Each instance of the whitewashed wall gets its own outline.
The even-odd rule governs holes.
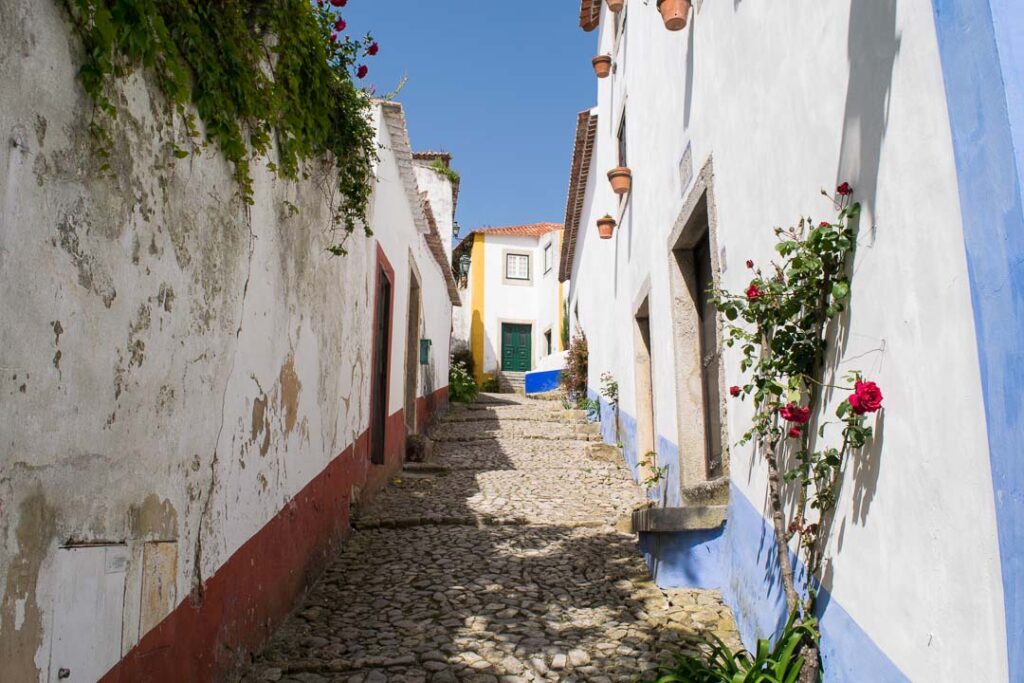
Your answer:
[[[0,605],[0,679],[51,680],[50,653],[62,624],[76,634],[75,674],[85,680],[103,673],[153,625],[214,575],[286,505],[297,511],[310,502],[293,498],[366,431],[369,419],[373,290],[378,244],[394,265],[396,277],[389,413],[403,408],[408,269],[414,261],[423,281],[424,334],[435,341],[431,365],[423,371],[419,391],[446,387],[451,307],[440,270],[415,225],[387,130],[380,125],[381,158],[371,220],[376,239],[353,235],[345,258],[328,256],[330,219],[321,185],[333,183],[328,169],[311,167],[314,178],[304,184],[279,181],[261,163],[254,166],[254,204],[247,208],[238,199],[231,168],[212,149],[179,161],[171,155],[169,140],[183,141],[179,120],[169,127],[161,115],[167,106],[138,73],[113,93],[121,115],[112,127],[112,174],[101,173],[86,130],[94,109],[77,81],[79,50],[59,3],[16,1],[0,3],[0,334],[0,443]],[[154,540],[175,544],[162,607],[147,614],[139,596],[143,545]],[[119,583],[68,598],[73,581],[92,576],[120,575]],[[355,499],[367,479],[367,466],[359,464],[332,495]],[[63,544],[108,544],[113,555],[97,558],[60,549]],[[72,613],[54,614],[66,597]]]
[[[484,252],[486,264],[484,274],[485,293],[484,300],[485,355],[484,372],[493,373],[500,370],[501,338],[501,322],[532,324],[532,365],[536,366],[543,339],[538,318],[544,273],[542,255],[539,245],[544,238],[521,236],[506,236],[485,232]],[[505,278],[505,255],[507,251],[530,254],[531,281],[527,283],[508,284]]]
[[[826,582],[835,610],[846,610],[853,631],[863,632],[911,681],[1005,680],[1007,676],[1001,581],[985,425],[952,148],[931,7],[927,0],[817,3],[704,2],[683,33],[666,32],[654,4],[628,0],[627,36],[616,49],[606,6],[595,52],[616,54],[617,73],[597,86],[599,134],[572,275],[572,297],[590,341],[592,388],[606,369],[619,377],[623,413],[634,413],[631,321],[637,294],[650,287],[656,434],[678,444],[668,276],[668,239],[685,199],[684,179],[713,159],[721,283],[738,292],[750,281],[745,259],[765,263],[773,257],[773,226],[791,224],[801,216],[828,217],[831,208],[818,191],[848,180],[865,206],[842,369],[861,369],[885,391],[885,409],[869,465],[849,470],[833,542],[834,571]],[[615,132],[624,102],[628,108],[628,152],[635,185],[613,241],[598,241],[595,220],[618,207],[603,173],[616,165]],[[732,491],[763,512],[765,469],[749,448],[731,448]],[[755,590],[723,566],[725,588],[747,602],[733,605],[749,639],[764,624]],[[750,417],[749,406],[735,401],[728,408],[729,441],[736,444]],[[742,384],[736,353],[725,354],[726,385]],[[760,540],[728,535],[724,544],[754,544]],[[688,147],[693,166],[679,170]]]

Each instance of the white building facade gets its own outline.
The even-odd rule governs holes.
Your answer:
[[[454,265],[464,272],[462,298],[466,303],[464,326],[459,334],[472,351],[476,378],[480,383],[491,377],[504,376],[519,379],[521,374],[552,366],[550,358],[562,351],[562,294],[564,287],[558,276],[558,264],[561,247],[562,225],[553,223],[536,224],[482,229],[471,232],[454,251]]]
[[[782,4],[696,1],[684,31],[667,31],[655,3],[628,0],[617,15],[599,0],[582,0],[581,27],[597,31],[595,54],[612,57],[611,76],[597,82],[597,105],[579,115],[560,276],[568,283],[572,325],[588,336],[591,396],[597,398],[605,371],[620,383],[618,413],[602,398],[605,440],[620,443],[631,466],[650,449],[668,473],[652,496],[681,521],[689,507],[711,511],[698,522],[641,531],[641,545],[660,584],[722,589],[748,645],[775,632],[784,613],[765,498],[767,471],[753,447],[737,445],[750,422],[750,403],[728,397],[727,387],[744,384],[738,350],[701,347],[700,321],[711,314],[698,293],[711,283],[742,293],[750,281],[747,259],[766,265],[775,256],[773,227],[793,225],[802,216],[832,217],[831,202],[819,192],[849,181],[863,207],[851,306],[843,321],[841,370],[858,368],[884,389],[885,403],[866,462],[847,470],[820,604],[827,681],[1024,681],[1024,460],[1024,421],[1017,397],[1024,370],[1018,338],[1024,330],[1021,191],[1024,71],[1019,60],[1024,11],[1005,2],[924,0]],[[622,165],[632,172],[631,192],[614,195],[605,173]],[[597,221],[607,214],[617,223],[612,239],[599,239]]]

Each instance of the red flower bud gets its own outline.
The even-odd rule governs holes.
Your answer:
[[[822,221],[819,225],[819,227],[823,228],[828,227],[831,225],[828,221]]]
[[[344,31],[347,26],[347,24],[343,18],[339,17],[336,21],[334,25],[335,30],[339,32]]]
[[[338,35],[336,32],[332,32],[330,36],[330,39],[332,43],[336,43],[338,39]]]
[[[844,196],[848,196],[853,193],[853,189],[848,182],[844,182],[837,187],[837,194]]]
[[[755,300],[761,296],[761,292],[756,284],[752,283],[746,291],[746,295],[749,301]]]
[[[740,395],[741,391],[739,386],[734,386],[730,387],[729,392],[731,396],[736,397]]]
[[[377,42],[373,42],[367,50],[367,54],[371,56],[376,56],[379,52],[379,46]]]
[[[364,65],[360,65],[357,70],[356,76],[360,79],[365,78],[368,73],[368,67]]]
[[[746,266],[749,270],[754,268],[754,261],[749,259],[746,262]]]
[[[794,425],[788,432],[788,436],[791,438],[799,438],[802,434],[801,428]]]
[[[333,7],[343,7],[347,4],[347,0],[330,0]]]

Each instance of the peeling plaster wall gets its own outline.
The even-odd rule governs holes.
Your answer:
[[[840,372],[860,368],[881,385],[887,400],[874,445],[847,473],[829,555],[834,559],[821,604],[827,680],[1007,680],[1007,649],[1000,556],[985,415],[955,162],[932,5],[926,0],[767,3],[748,0],[696,3],[685,31],[666,32],[653,3],[628,0],[626,36],[616,41],[612,14],[604,6],[594,54],[612,54],[617,69],[595,85],[599,130],[573,266],[571,300],[589,337],[591,390],[600,388],[599,374],[609,370],[619,379],[623,438],[628,450],[637,411],[632,335],[628,333],[637,304],[649,292],[655,422],[660,463],[669,466],[670,503],[679,504],[679,447],[687,448],[684,415],[677,401],[677,385],[693,377],[681,377],[674,351],[670,236],[703,167],[713,170],[718,265],[723,287],[741,292],[749,282],[748,257],[762,265],[775,256],[772,227],[792,225],[802,214],[827,219],[833,211],[817,190],[850,181],[864,205],[850,311],[842,323]],[[738,442],[750,418],[750,403],[729,400],[726,415],[731,472],[729,520],[715,547],[722,557],[716,580],[730,600],[748,645],[779,626],[779,587],[771,570],[770,529],[764,520],[766,476],[763,460]],[[620,205],[603,174],[617,164],[616,133],[624,107],[633,190],[628,202]],[[743,383],[737,350],[725,350],[722,388]],[[619,219],[614,239],[599,241],[594,222],[607,212]],[[977,248],[1000,256],[1001,241]],[[657,560],[665,565],[682,560],[668,552]],[[845,396],[835,391],[826,412]],[[985,88],[999,88],[998,78],[985,80]],[[1016,329],[1017,321],[1007,318],[1002,329]],[[967,137],[977,145],[976,128]]]
[[[124,574],[123,633],[92,634],[128,652],[147,628],[185,600],[201,605],[204,585],[246,541],[250,540],[308,484],[361,438],[369,423],[371,327],[377,244],[396,267],[389,414],[403,409],[409,260],[421,273],[424,335],[435,342],[429,365],[419,368],[419,401],[441,397],[446,386],[451,308],[440,269],[415,226],[387,131],[381,125],[381,165],[372,218],[375,239],[356,234],[347,240],[348,257],[328,256],[330,169],[312,165],[308,182],[282,182],[261,166],[254,167],[255,203],[248,208],[238,199],[231,169],[211,147],[180,161],[172,155],[172,142],[187,147],[180,121],[168,122],[165,103],[137,73],[113,93],[120,113],[112,127],[111,173],[103,173],[86,131],[94,107],[76,80],[79,50],[59,3],[10,0],[0,6],[0,407],[0,680],[49,679],[54,643],[62,572],[77,566],[66,546],[122,549],[107,557],[106,574]],[[332,493],[354,502],[386,479],[356,447],[346,488]],[[173,585],[153,589],[154,572]],[[103,672],[117,661],[90,662]]]

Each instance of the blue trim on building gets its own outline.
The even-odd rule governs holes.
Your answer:
[[[664,587],[715,589],[721,590],[736,619],[742,639],[747,647],[755,647],[757,639],[778,633],[788,617],[785,598],[775,558],[776,552],[773,531],[769,523],[743,492],[732,485],[727,521],[724,529],[671,533],[640,533],[640,549],[658,585]],[[819,615],[822,632],[821,652],[825,667],[825,680],[830,683],[902,683],[909,680],[845,610],[826,590],[819,589]],[[618,437],[623,446],[623,454],[635,478],[637,473],[635,439],[636,419],[620,410]],[[616,444],[614,409],[591,390],[589,396],[601,403],[602,437],[609,443]],[[659,462],[676,465],[673,469],[678,473],[678,446],[659,435]],[[678,500],[678,477],[676,473],[674,498]],[[790,557],[799,570],[797,557]]]
[[[524,388],[527,395],[550,392],[558,389],[560,385],[561,373],[560,369],[545,371],[535,371],[526,373],[524,381]]]
[[[1021,38],[1012,28],[1024,26],[1024,5],[1016,0],[932,0],[943,70],[956,164],[988,434],[988,441],[994,489],[1004,596],[1009,675],[1009,681],[1024,681],[1024,542],[1024,392],[1024,233],[1022,170],[1024,160],[1024,66],[1011,62],[1021,46],[1009,44]]]

